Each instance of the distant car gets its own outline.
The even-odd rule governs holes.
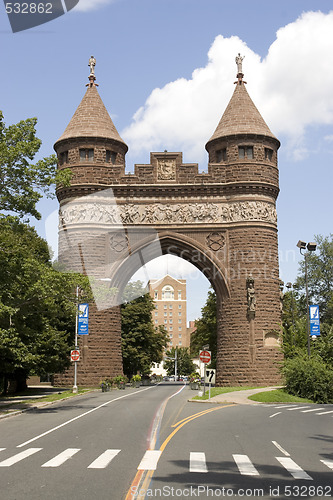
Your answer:
[[[164,376],[163,379],[163,381],[169,381],[169,377],[168,376]]]
[[[174,376],[170,376],[169,379],[170,381],[174,381],[175,379],[175,377]]]
[[[183,381],[183,377],[181,376],[179,376],[177,380],[179,381]]]

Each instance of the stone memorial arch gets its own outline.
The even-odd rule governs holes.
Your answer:
[[[60,205],[59,218],[59,259],[66,268],[89,274],[95,293],[95,304],[91,304],[89,335],[80,337],[81,359],[78,370],[78,385],[98,384],[101,379],[122,373],[120,304],[122,291],[133,274],[146,263],[162,254],[173,254],[191,262],[208,278],[217,294],[218,344],[217,367],[217,384],[273,384],[279,382],[278,361],[282,358],[278,347],[281,318],[279,282],[276,201],[279,192],[277,154],[280,143],[270,130],[252,101],[246,89],[242,71],[242,59],[239,54],[236,59],[238,72],[232,97],[214,133],[206,144],[209,160],[207,173],[199,173],[197,163],[184,163],[181,152],[151,152],[149,164],[135,164],[134,174],[125,172],[125,156],[128,148],[119,135],[99,95],[92,65],[86,93],[65,131],[55,144],[60,169],[71,168],[72,178],[70,187],[58,186],[57,194]],[[55,378],[57,383],[69,384],[73,379],[71,370]]]

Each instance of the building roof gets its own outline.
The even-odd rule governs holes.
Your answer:
[[[105,138],[114,140],[121,143],[125,146],[127,151],[128,147],[121,138],[106,109],[95,84],[93,84],[88,86],[86,93],[61,137],[57,140],[56,144],[63,140],[81,137]]]
[[[210,143],[218,139],[230,136],[241,134],[261,135],[270,137],[278,141],[276,137],[272,133],[253,102],[246,89],[244,82],[240,77],[235,88],[234,92],[224,113],[214,133],[206,145],[206,149],[208,150]]]

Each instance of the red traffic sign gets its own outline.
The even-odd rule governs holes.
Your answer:
[[[200,361],[206,364],[210,363],[211,359],[211,352],[206,350],[201,350],[199,356]]]
[[[71,353],[71,360],[74,361],[79,361],[80,359],[80,351],[78,350],[72,350]]]

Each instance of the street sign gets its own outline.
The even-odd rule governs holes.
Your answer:
[[[211,359],[211,352],[206,350],[201,350],[199,354],[199,357],[200,361],[206,364],[210,363]]]
[[[83,304],[79,304],[78,307],[78,335],[88,335],[89,315],[89,304],[85,303]]]
[[[79,361],[80,359],[80,351],[78,350],[71,350],[71,361]]]
[[[315,336],[319,336],[320,334],[320,327],[319,310],[319,306],[317,305],[311,305],[309,306],[310,324],[310,334],[312,337]]]
[[[205,382],[209,384],[215,384],[216,369],[206,369],[205,372]]]

